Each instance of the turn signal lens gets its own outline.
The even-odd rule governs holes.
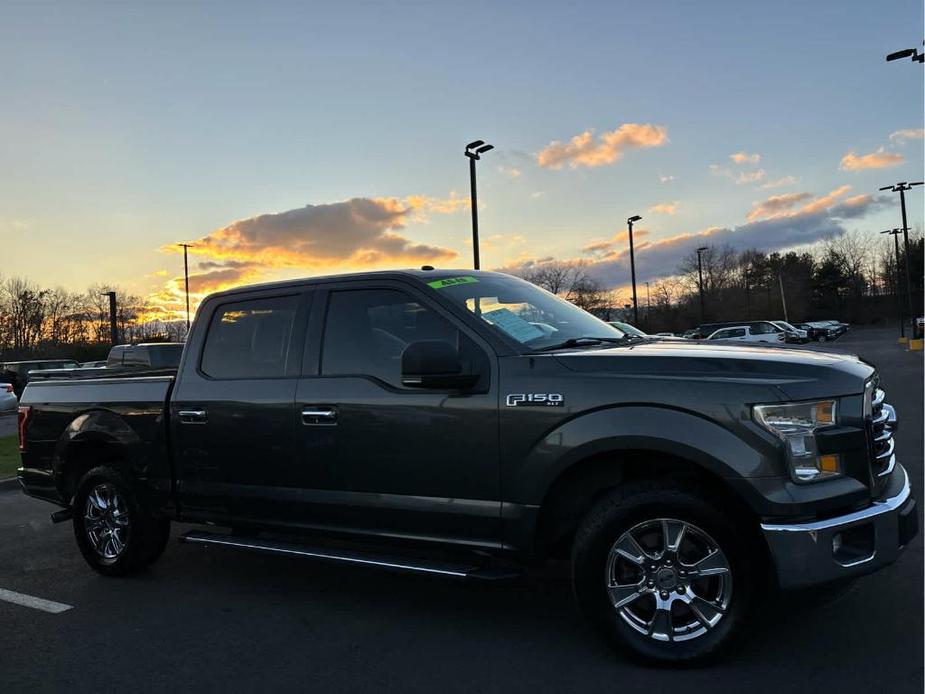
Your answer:
[[[835,424],[835,405],[834,401],[822,401],[815,404],[815,422],[817,426],[823,426]]]
[[[835,454],[826,454],[818,457],[817,461],[818,470],[823,473],[827,473],[836,474],[840,471],[839,456]]]

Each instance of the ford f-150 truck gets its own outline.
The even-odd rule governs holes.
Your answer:
[[[875,367],[855,357],[788,348],[632,337],[523,280],[492,272],[424,269],[417,271],[367,273],[252,286],[211,295],[200,306],[176,374],[30,382],[22,399],[19,426],[22,456],[19,478],[25,493],[61,505],[53,520],[72,520],[77,545],[90,566],[106,576],[142,571],[163,553],[173,521],[209,526],[184,533],[181,540],[455,577],[497,578],[552,557],[570,557],[575,597],[582,612],[609,640],[649,659],[678,662],[706,658],[731,641],[752,606],[768,587],[789,589],[845,582],[893,563],[918,529],[908,478],[894,451],[895,411],[885,402]]]

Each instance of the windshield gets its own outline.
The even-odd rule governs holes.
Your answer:
[[[427,283],[433,288],[474,313],[500,333],[531,350],[547,349],[571,340],[604,341],[617,341],[626,338],[624,333],[576,306],[524,280],[506,275],[480,275],[441,279]]]
[[[608,324],[624,333],[628,335],[642,337],[646,337],[647,334],[634,326],[625,322],[617,321],[608,321]]]

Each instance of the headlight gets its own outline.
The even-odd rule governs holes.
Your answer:
[[[833,477],[841,474],[840,456],[832,454],[818,455],[815,434],[816,430],[835,425],[836,421],[836,400],[825,400],[815,402],[774,405],[758,405],[753,408],[754,419],[759,424],[784,442],[790,467],[795,481],[802,482],[816,481]]]

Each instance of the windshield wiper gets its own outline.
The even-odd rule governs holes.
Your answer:
[[[559,343],[530,350],[536,352],[542,352],[573,347],[588,346],[604,343],[622,343],[627,341],[627,337],[614,338],[610,337],[574,337]]]

